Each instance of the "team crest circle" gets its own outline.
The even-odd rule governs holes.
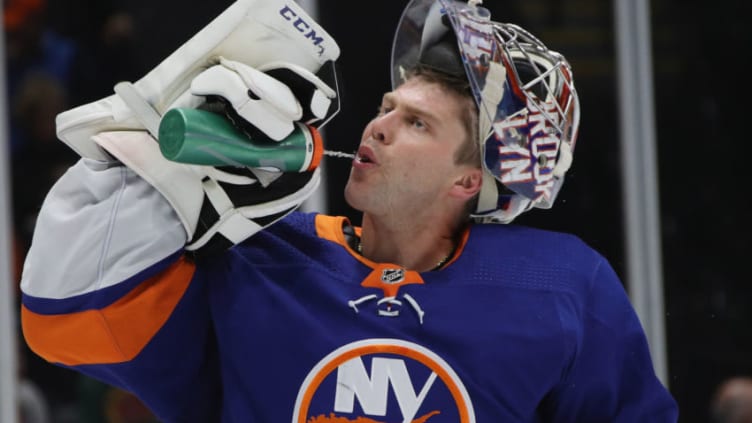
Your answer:
[[[440,423],[447,422],[476,423],[472,403],[465,387],[454,370],[437,354],[415,343],[397,339],[368,339],[342,346],[319,361],[309,373],[299,389],[292,420],[293,423],[379,423],[394,422],[417,423]]]

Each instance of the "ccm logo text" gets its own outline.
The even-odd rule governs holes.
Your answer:
[[[321,56],[325,50],[324,46],[322,45],[324,38],[318,35],[313,27],[288,6],[284,6],[279,12],[282,17],[288,21],[292,22],[293,27],[301,33],[308,39],[311,40],[311,43],[318,48],[318,55]]]

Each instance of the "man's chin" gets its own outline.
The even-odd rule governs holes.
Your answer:
[[[347,204],[351,207],[359,211],[362,211],[360,204],[359,198],[361,194],[355,186],[357,184],[352,181],[352,177],[350,177],[345,187],[344,192],[344,198]]]

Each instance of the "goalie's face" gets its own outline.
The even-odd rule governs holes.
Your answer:
[[[480,180],[480,169],[474,166],[457,164],[455,159],[457,152],[468,139],[469,135],[460,117],[467,115],[460,108],[473,107],[472,100],[451,92],[436,83],[426,81],[420,77],[414,77],[394,91],[384,95],[378,114],[365,128],[345,191],[346,199],[352,207],[372,215],[400,215],[410,218],[426,217],[432,213],[449,213],[461,209],[465,201],[475,193],[467,187],[467,178]]]

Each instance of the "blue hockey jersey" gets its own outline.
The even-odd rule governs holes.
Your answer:
[[[102,188],[73,188],[76,176],[67,174],[47,199],[23,278],[23,330],[30,347],[45,358],[136,393],[165,422],[291,422],[295,423],[446,422],[675,422],[678,416],[674,400],[655,377],[643,331],[618,278],[606,260],[574,236],[509,225],[471,225],[451,261],[442,270],[419,273],[387,263],[374,263],[362,257],[347,244],[343,230],[346,218],[296,212],[220,256],[194,263],[182,253],[177,220],[161,198],[126,170],[99,170],[121,175],[126,182]],[[81,243],[72,237],[55,257],[48,242],[84,232],[100,234]],[[74,207],[71,200],[96,205],[100,211]],[[127,206],[127,199],[140,200],[141,207]],[[59,263],[42,269],[40,263]]]

